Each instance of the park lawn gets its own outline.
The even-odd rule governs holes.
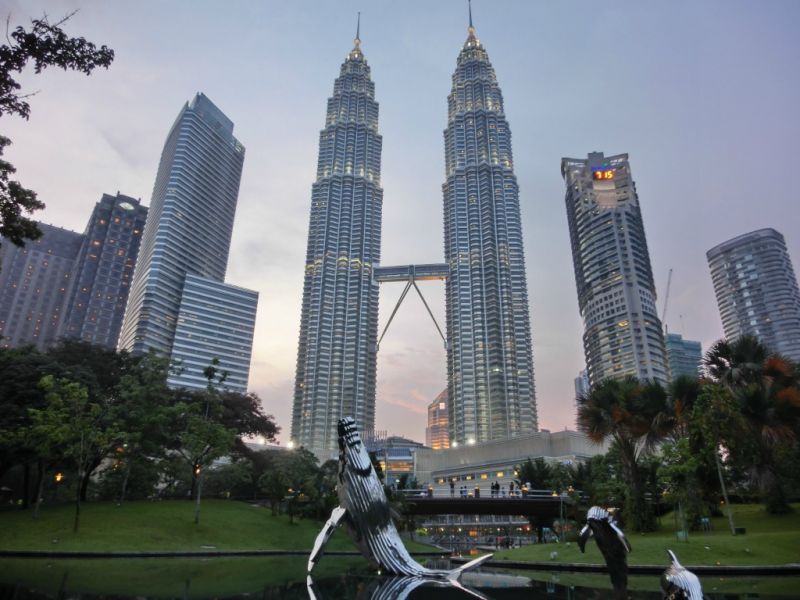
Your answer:
[[[267,556],[263,557],[246,557],[110,559],[70,559],[0,558],[0,584],[21,585],[54,597],[86,594],[93,596],[165,598],[220,598],[249,595],[264,597],[265,592],[269,591],[268,598],[308,598],[306,587],[306,558],[302,556]],[[315,581],[346,575],[369,575],[372,571],[367,561],[360,557],[324,556],[314,571]]]
[[[194,524],[194,504],[190,500],[151,501],[128,502],[119,507],[115,503],[93,502],[82,505],[79,533],[72,533],[73,506],[69,505],[42,508],[38,519],[33,519],[32,511],[8,510],[0,512],[0,550],[77,551],[109,552],[140,551],[310,550],[323,523],[307,519],[297,520],[291,525],[286,515],[274,517],[268,508],[235,501],[207,500],[202,501],[199,526]],[[346,532],[337,531],[326,548],[332,551],[351,551],[355,548]],[[427,552],[435,550],[426,545],[408,541],[407,546],[410,552]]]
[[[746,527],[746,535],[730,536],[726,517],[712,518],[713,529],[712,533],[691,532],[688,542],[678,542],[674,533],[674,518],[671,513],[663,517],[661,529],[657,532],[642,534],[626,532],[632,547],[628,560],[630,565],[668,565],[667,549],[672,549],[683,565],[776,565],[800,563],[800,505],[792,505],[796,512],[786,515],[775,516],[766,514],[762,505],[735,505],[733,510],[736,527]],[[495,559],[537,562],[605,564],[595,543],[590,539],[586,546],[586,554],[581,553],[576,542],[540,544],[496,552]],[[553,552],[558,554],[551,558]]]

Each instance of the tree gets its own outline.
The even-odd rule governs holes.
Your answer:
[[[285,501],[289,517],[292,524],[297,504],[301,501],[305,504],[311,504],[312,511],[314,501],[320,493],[319,482],[320,470],[318,466],[318,459],[309,451],[302,447],[289,451],[271,451],[269,459],[270,466],[258,480],[259,489],[265,494],[270,502],[273,515],[277,515],[281,503]]]
[[[522,465],[518,465],[514,468],[518,475],[515,481],[520,488],[524,485],[530,486],[530,489],[549,489],[552,472],[551,468],[542,457],[534,459],[528,458]]]
[[[120,395],[120,384],[123,378],[134,371],[137,360],[124,351],[119,352],[115,350],[74,339],[63,339],[46,353],[58,367],[62,377],[78,383],[86,387],[90,403],[100,407],[98,429],[119,428],[121,413],[128,409]],[[109,438],[107,446],[94,448],[94,454],[89,457],[83,476],[79,481],[81,500],[86,501],[90,481],[93,474],[105,458],[122,446],[124,442],[121,435],[116,438]]]
[[[21,85],[16,79],[29,62],[33,63],[34,71],[37,75],[48,67],[58,67],[64,70],[75,70],[89,75],[97,66],[108,67],[114,58],[114,52],[105,46],[97,47],[83,38],[71,38],[61,29],[61,25],[75,14],[71,13],[57,23],[51,24],[46,17],[32,20],[30,29],[19,26],[6,35],[7,44],[0,45],[0,118],[5,114],[15,114],[27,120],[30,113],[30,106],[26,99],[31,95],[21,93]],[[42,235],[35,222],[25,216],[44,207],[44,203],[38,200],[36,194],[10,178],[17,170],[8,162],[0,159],[0,235],[17,245],[24,245],[25,240],[36,239]],[[0,157],[11,142],[8,138],[0,136]]]
[[[713,380],[728,390],[743,420],[745,436],[729,435],[731,455],[741,464],[746,464],[752,480],[757,483],[765,501],[767,511],[774,514],[791,511],[782,483],[781,465],[776,457],[797,444],[800,427],[800,395],[798,370],[792,362],[772,352],[754,336],[741,336],[732,342],[718,341],[704,357],[704,363]]]
[[[117,454],[117,458],[123,469],[118,497],[118,505],[124,503],[133,466],[137,460],[151,461],[162,456],[167,442],[164,433],[170,418],[170,403],[171,397],[166,381],[169,370],[169,361],[152,351],[136,361],[133,368],[121,377],[118,388],[119,401],[115,406],[114,415],[120,427],[120,450]]]
[[[736,535],[736,530],[721,461],[720,456],[721,447],[730,447],[744,432],[744,425],[740,411],[733,401],[730,391],[721,385],[708,382],[704,387],[694,408],[692,417],[693,429],[697,432],[698,436],[708,447],[713,456],[721,492],[727,513],[731,535]]]
[[[631,376],[621,379],[607,379],[594,386],[589,393],[578,398],[578,428],[594,442],[601,443],[609,438],[619,451],[628,488],[624,510],[626,523],[636,531],[652,531],[655,526],[655,519],[645,500],[645,492],[639,465],[639,456],[648,452],[669,433],[674,424],[669,408],[666,391],[657,382],[642,382]]]
[[[38,461],[38,452],[19,437],[18,433],[30,427],[32,423],[29,408],[44,408],[46,404],[44,391],[39,387],[39,382],[43,376],[49,374],[57,376],[61,375],[59,368],[49,357],[39,352],[32,346],[12,349],[0,349],[0,479],[15,466],[21,465],[23,477],[21,498],[23,509],[28,507],[30,492],[30,480],[31,466]]]
[[[88,468],[90,463],[100,448],[105,448],[119,433],[112,427],[102,427],[103,406],[90,402],[88,391],[82,384],[65,379],[57,379],[50,375],[43,377],[39,384],[45,392],[47,405],[43,410],[31,409],[33,421],[46,424],[44,431],[50,431],[54,443],[58,445],[63,455],[72,461],[77,471],[80,482]],[[79,527],[81,504],[81,487],[76,485],[75,511],[73,531],[77,532]]]

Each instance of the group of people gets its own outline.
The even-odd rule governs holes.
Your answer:
[[[529,486],[524,486],[522,488],[513,481],[510,482],[507,490],[505,486],[496,481],[490,484],[490,494],[492,498],[500,498],[522,496]],[[470,496],[470,489],[465,485],[459,487],[459,497],[466,498]],[[450,496],[455,498],[455,480],[450,480]],[[477,485],[474,489],[474,497],[480,497],[480,489]]]

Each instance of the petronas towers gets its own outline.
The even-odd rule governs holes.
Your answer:
[[[460,53],[448,102],[448,123],[445,132],[446,179],[443,186],[446,289],[450,445],[512,438],[537,431],[537,424],[529,314],[517,183],[513,170],[509,127],[503,112],[503,99],[487,54],[476,35],[470,19],[469,35]],[[327,107],[325,127],[321,132],[316,181],[313,185],[293,409],[291,441],[322,455],[337,449],[336,422],[343,416],[353,416],[361,432],[374,430],[378,315],[378,282],[373,271],[380,263],[382,192],[380,185],[381,137],[378,132],[378,106],[374,97],[374,84],[357,35],[354,47],[342,65]]]

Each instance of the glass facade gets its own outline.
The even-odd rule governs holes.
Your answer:
[[[450,437],[449,432],[448,404],[447,389],[445,388],[434,400],[427,408],[428,415],[426,433],[426,446],[436,450],[449,448]]]
[[[208,382],[203,373],[216,357],[219,361],[218,370],[228,374],[221,388],[246,394],[247,389],[258,296],[257,292],[241,288],[203,277],[186,274],[171,355],[173,364],[179,367],[179,372],[170,375],[168,382],[170,386],[192,389],[206,389]]]
[[[673,379],[680,376],[686,376],[694,378],[698,378],[701,374],[702,350],[700,341],[684,340],[680,334],[668,333],[665,336],[665,344],[670,370],[670,374]]]
[[[177,321],[185,275],[190,273],[218,281],[224,280],[245,150],[233,134],[233,123],[203,93],[198,93],[181,111],[168,135],[160,161],[118,346],[135,354],[142,354],[153,348],[165,355],[170,355]]]
[[[0,346],[7,348],[29,344],[35,345],[38,350],[45,350],[56,341],[63,318],[63,310],[76,260],[84,238],[81,234],[42,223],[37,223],[43,235],[38,240],[28,241],[24,247],[19,247],[3,239],[0,252]]]
[[[118,193],[114,196],[105,193],[95,206],[86,228],[83,241],[75,266],[65,310],[64,318],[59,336],[74,338],[113,349],[117,344],[148,210],[136,199]]]
[[[746,334],[759,337],[769,349],[795,361],[800,361],[800,291],[783,235],[771,228],[767,228],[747,233],[722,243],[706,253],[725,335],[730,340]]]
[[[566,185],[565,196],[580,314],[584,322],[583,342],[589,382],[592,386],[609,377],[619,378],[629,375],[645,380],[655,380],[665,385],[670,381],[662,328],[656,309],[656,292],[638,197],[631,173],[627,154],[606,157],[602,152],[593,152],[585,159],[563,158],[560,169]]]
[[[517,182],[513,168],[510,129],[504,113],[502,95],[486,51],[470,26],[467,39],[458,57],[448,101],[448,124],[444,133],[446,178],[443,188],[445,257],[450,273],[446,286],[449,421],[450,445],[514,438],[538,430],[528,299]]]
[[[378,284],[373,279],[372,269],[380,259],[382,197],[380,181],[382,139],[378,132],[378,106],[369,67],[356,38],[354,47],[343,63],[327,106],[325,126],[320,135],[316,180],[312,187],[311,206],[292,418],[291,442],[319,453],[334,452],[338,449],[337,420],[345,415],[353,417],[361,433],[374,430],[378,307]]]

